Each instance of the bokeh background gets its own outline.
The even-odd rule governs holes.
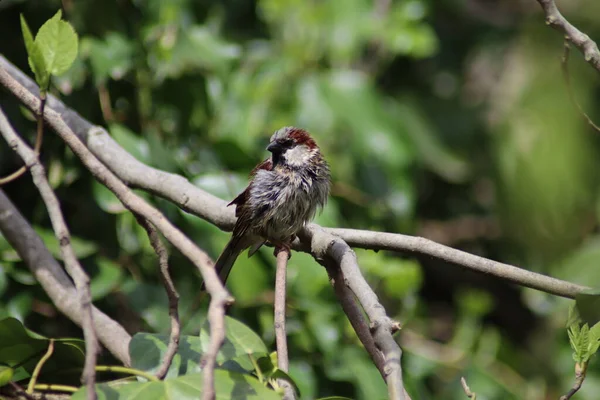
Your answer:
[[[590,128],[569,99],[560,66],[562,36],[545,25],[541,9],[535,0],[374,0],[320,1],[316,0],[36,1],[3,0],[0,4],[0,52],[30,75],[18,19],[22,12],[34,32],[61,7],[80,36],[80,55],[68,74],[54,80],[53,92],[91,121],[105,126],[122,146],[149,165],[186,176],[198,186],[222,198],[231,200],[247,183],[247,172],[264,157],[269,134],[283,125],[298,125],[312,132],[331,165],[334,179],[331,200],[316,221],[327,226],[360,228],[420,235],[462,250],[589,286],[600,286],[600,237],[598,233],[598,134]],[[404,373],[414,399],[464,399],[459,377],[463,375],[481,399],[556,399],[573,385],[573,362],[566,332],[568,301],[501,282],[433,259],[357,250],[360,265],[391,315],[405,326],[398,339],[404,350]],[[97,183],[51,131],[45,138],[42,157],[76,240],[73,244],[91,277],[95,304],[131,331],[167,332],[166,298],[157,276],[157,263],[143,231],[108,191]],[[288,319],[291,372],[306,399],[333,394],[368,400],[386,398],[385,386],[335,300],[324,269],[307,255],[295,253],[289,264]],[[0,316],[16,316],[32,329],[49,336],[80,336],[80,330],[57,311],[5,241],[0,236]],[[238,301],[230,311],[273,345],[274,258],[267,248],[252,258],[240,257],[227,284]],[[174,252],[171,265],[181,297],[181,313],[187,334],[197,333],[207,302],[200,296],[198,273],[184,258]],[[229,235],[163,201],[144,194],[208,253],[217,258]],[[53,251],[58,254],[46,211],[28,175],[4,188]],[[569,65],[574,95],[584,108],[599,121],[598,74],[574,51]],[[600,40],[600,3],[594,0],[574,0],[558,4],[566,17],[593,38]],[[31,117],[6,91],[0,91],[0,103],[19,132],[31,140],[36,126]],[[593,361],[578,399],[597,399],[600,392],[600,367]],[[22,164],[3,141],[0,145],[0,174],[7,175]]]

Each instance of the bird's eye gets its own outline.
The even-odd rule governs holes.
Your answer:
[[[287,148],[292,147],[293,143],[293,140],[291,139],[283,139],[279,141],[280,145]]]

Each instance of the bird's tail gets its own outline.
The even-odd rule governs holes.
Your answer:
[[[215,263],[215,269],[222,283],[225,284],[226,281],[237,258],[242,251],[249,247],[249,243],[241,237],[232,237]],[[203,292],[205,289],[205,285],[203,282],[201,289]]]

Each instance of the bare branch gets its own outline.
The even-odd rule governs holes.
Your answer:
[[[48,100],[48,107],[61,114],[63,119],[98,158],[118,176],[130,185],[153,193],[172,202],[184,210],[200,217],[224,230],[232,231],[235,221],[234,209],[227,206],[227,202],[212,195],[191,184],[186,178],[147,166],[125,151],[104,129],[94,126],[53,96],[49,95]],[[549,277],[506,264],[473,255],[436,243],[424,238],[392,233],[383,233],[362,230],[323,228],[328,232],[340,237],[352,247],[377,250],[387,250],[412,253],[431,257],[449,262],[461,267],[504,279],[513,283],[567,298],[574,298],[576,294],[590,288]],[[6,69],[10,76],[0,79],[0,84],[6,87],[24,104],[32,94],[37,93],[37,87],[34,82],[0,55],[0,68]],[[294,248],[309,252],[309,248],[305,245],[298,245]],[[11,84],[10,77],[17,81],[20,85]]]
[[[565,39],[572,43],[577,47],[584,56],[585,60],[597,70],[600,72],[600,52],[596,43],[587,35],[568,22],[562,15],[558,9],[554,0],[537,0],[544,12],[547,24],[565,35]]]
[[[350,289],[361,305],[370,320],[370,329],[375,345],[382,354],[384,361],[383,370],[390,400],[402,400],[406,399],[402,377],[401,362],[401,350],[391,334],[399,329],[399,324],[388,317],[377,297],[362,275],[358,266],[355,254],[345,241],[331,234],[315,224],[311,224],[302,231],[302,239],[311,243],[311,251],[314,257],[318,259],[331,258],[338,265],[342,275],[344,284]]]
[[[166,375],[179,346],[181,326],[179,319],[178,310],[179,295],[169,273],[168,257],[168,252],[159,235],[155,228],[144,218],[136,215],[137,220],[146,231],[152,246],[159,259],[159,263],[160,277],[168,297],[169,303],[169,314],[171,321],[171,328],[168,346],[160,366],[155,375],[158,379],[163,379]]]
[[[575,368],[575,381],[572,387],[568,392],[568,393],[560,397],[560,400],[569,400],[574,394],[578,392],[581,387],[586,376],[587,368],[587,362],[582,364],[576,363]]]
[[[359,248],[377,250],[390,250],[433,257],[465,268],[497,277],[516,284],[559,296],[569,298],[575,298],[575,295],[590,288],[547,276],[471,254],[439,244],[425,238],[392,233],[366,231],[350,229],[328,228],[327,231],[345,240],[350,246]]]
[[[211,328],[211,344],[208,351],[204,356],[203,363],[206,367],[204,373],[204,398],[208,400],[214,398],[214,387],[213,370],[218,350],[224,339],[224,324],[225,306],[234,301],[222,284],[215,271],[213,262],[207,254],[199,248],[185,235],[165,218],[163,214],[129,189],[126,185],[92,154],[88,148],[81,142],[59,114],[52,109],[48,109],[45,115],[48,123],[79,158],[90,172],[116,196],[128,210],[147,219],[153,225],[185,256],[199,269],[211,299],[208,316]],[[18,96],[28,108],[34,109],[39,106],[39,100],[10,76],[4,68],[0,68],[0,83]],[[104,131],[97,128],[88,133],[93,136],[96,132],[100,133]]]
[[[275,287],[274,310],[274,326],[276,339],[277,361],[277,368],[287,373],[289,369],[289,361],[287,344],[286,323],[286,283],[287,263],[290,256],[290,250],[285,248],[276,248],[275,252],[276,256],[276,278]],[[287,400],[295,399],[294,390],[288,381],[281,379],[277,382],[284,390],[284,394],[283,398]]]
[[[53,258],[42,240],[32,227],[19,212],[1,189],[0,191],[0,231],[5,238],[16,251],[35,277],[54,304],[61,312],[74,322],[81,327],[83,319],[82,307],[78,300],[76,290],[73,284],[57,261]],[[93,320],[98,337],[101,342],[113,355],[127,366],[131,365],[128,348],[131,337],[123,327],[92,305],[93,315]]]
[[[46,177],[44,168],[41,164],[35,151],[28,146],[16,133],[0,107],[0,132],[12,149],[17,152],[30,170],[34,182],[46,206],[56,236],[60,244],[61,253],[68,273],[74,281],[83,313],[82,325],[85,341],[86,352],[84,369],[82,375],[82,381],[87,387],[87,400],[96,400],[95,386],[95,368],[97,356],[99,349],[93,322],[91,294],[89,283],[89,278],[81,266],[71,245],[70,234],[60,208],[59,202]]]
[[[203,370],[203,377],[204,381],[203,392],[203,400],[211,400],[215,399],[214,377],[214,370],[216,363],[217,354],[225,339],[225,307],[232,302],[232,298],[223,290],[211,296],[208,312],[208,318],[210,326],[210,341],[208,349],[205,353],[201,361],[201,366]]]

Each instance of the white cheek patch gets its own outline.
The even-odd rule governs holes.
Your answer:
[[[309,149],[306,145],[300,145],[289,149],[284,153],[284,157],[287,164],[291,166],[300,166],[306,164],[313,154],[313,151]]]

